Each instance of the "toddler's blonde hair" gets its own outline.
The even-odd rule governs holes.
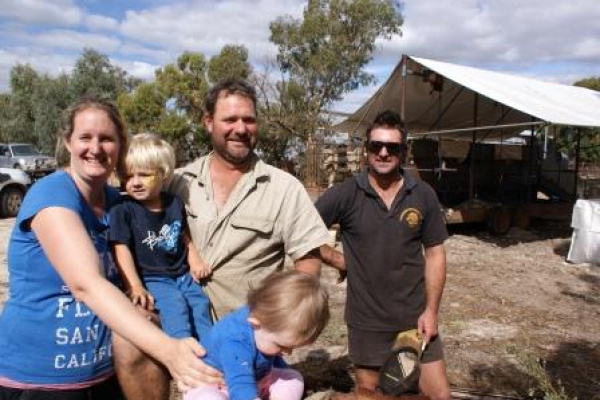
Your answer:
[[[121,176],[121,180],[125,182],[127,178],[127,174],[133,171],[140,170],[156,170],[161,172],[166,183],[172,178],[175,167],[175,154],[171,145],[163,139],[156,135],[151,133],[140,133],[133,136],[130,142],[125,161],[126,176]]]
[[[265,329],[271,332],[293,332],[298,343],[307,344],[314,342],[326,326],[329,319],[328,292],[321,284],[318,278],[311,275],[293,270],[272,274],[262,281],[260,285],[250,291],[248,295],[248,304],[251,316],[257,319]]]

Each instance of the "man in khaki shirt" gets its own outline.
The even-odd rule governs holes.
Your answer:
[[[212,178],[214,169],[219,169],[222,159],[216,151],[192,163],[180,171],[171,187],[171,192],[179,195],[187,206],[188,222],[194,244],[212,269],[212,275],[204,285],[210,299],[215,317],[219,318],[245,303],[248,290],[268,275],[282,268],[286,254],[294,261],[296,267],[313,274],[319,270],[320,263],[310,256],[310,252],[330,240],[324,224],[303,187],[294,177],[265,163],[251,152],[247,172],[240,176],[236,185],[227,196],[227,201],[219,207],[215,199],[219,184]]]
[[[256,98],[254,89],[240,80],[226,80],[213,87],[206,97],[204,124],[211,138],[214,151],[178,171],[170,187],[171,192],[180,196],[186,205],[187,219],[195,246],[213,270],[205,287],[212,304],[214,317],[219,318],[245,303],[248,289],[274,271],[282,269],[286,254],[292,259],[296,269],[318,275],[320,268],[319,247],[329,242],[329,234],[322,220],[301,184],[292,176],[261,161],[254,152],[257,140]],[[113,339],[116,368],[120,383],[128,399],[168,399],[169,378],[166,371],[119,336]],[[209,383],[219,379],[207,366],[200,379]],[[201,382],[183,382],[184,386],[195,386]]]

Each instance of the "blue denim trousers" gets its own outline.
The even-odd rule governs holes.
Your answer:
[[[155,307],[159,313],[163,331],[173,338],[194,337],[199,340],[205,335],[212,325],[212,320],[209,307],[209,300],[201,285],[195,282],[188,272],[175,277],[167,276],[144,276],[143,279],[147,289],[155,297]]]

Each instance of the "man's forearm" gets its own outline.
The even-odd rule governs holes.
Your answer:
[[[321,259],[319,256],[319,249],[314,249],[301,258],[295,261],[294,264],[296,270],[313,275],[318,276],[320,275],[321,265]]]
[[[320,257],[323,261],[325,263],[341,271],[346,271],[345,260],[343,254],[335,249],[328,245],[322,245],[319,250]]]
[[[440,245],[425,249],[426,262],[425,269],[426,301],[426,307],[437,314],[439,311],[442,295],[446,279],[446,257],[443,245]]]

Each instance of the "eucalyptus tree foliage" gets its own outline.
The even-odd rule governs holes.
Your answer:
[[[270,90],[261,90],[262,94],[271,100],[263,102],[267,105],[265,112],[269,123],[285,133],[308,140],[312,138],[318,127],[327,123],[323,112],[349,92],[374,82],[374,76],[365,69],[376,49],[376,39],[389,39],[401,33],[400,28],[403,22],[400,4],[393,0],[309,0],[301,19],[285,16],[279,17],[270,24],[270,41],[278,47],[277,63],[282,74]]]
[[[129,91],[139,83],[139,79],[129,77],[125,71],[111,63],[108,57],[92,49],[85,49],[80,58],[78,58],[71,74],[64,74],[54,77],[38,73],[31,65],[16,65],[11,69],[10,92],[0,99],[3,106],[0,112],[0,131],[2,141],[15,141],[32,143],[45,153],[52,154],[54,150],[61,116],[66,108],[79,98],[85,96],[97,96],[116,101],[118,95]]]
[[[156,83],[141,83],[133,92],[121,94],[118,99],[118,106],[123,116],[127,123],[127,126],[131,133],[150,132],[155,132],[160,124],[165,112],[165,104],[167,100],[166,96],[158,87]]]
[[[72,96],[75,99],[86,96],[95,96],[109,99],[115,101],[121,93],[130,91],[140,81],[134,78],[130,78],[123,69],[111,63],[108,56],[93,49],[85,48],[81,56],[76,62],[70,77],[70,85]]]
[[[185,113],[192,123],[197,123],[201,122],[203,99],[209,87],[209,83],[207,79],[207,62],[205,57],[202,53],[189,52],[185,52],[178,57],[175,64],[169,64],[164,67],[157,70],[155,75],[156,79],[156,83],[166,98],[173,101],[172,106],[178,110]]]
[[[576,129],[569,127],[565,127],[558,131],[556,140],[558,148],[571,158],[574,158],[577,152],[577,147],[579,142],[579,156],[581,161],[596,164],[600,163],[600,129]],[[600,77],[589,77],[575,82],[574,86],[584,87],[593,90],[600,91]]]
[[[69,92],[69,80],[68,76],[63,74],[54,79],[47,76],[40,78],[38,88],[34,96],[33,109],[35,117],[34,130],[36,142],[34,142],[40,151],[46,154],[54,154],[56,149],[56,140],[58,136],[62,114],[65,109],[72,103],[72,99],[67,95]]]
[[[0,124],[4,141],[12,141],[37,143],[37,139],[34,132],[35,121],[34,106],[34,95],[37,89],[40,78],[39,74],[29,65],[19,64],[12,68],[10,74],[10,81],[11,93],[6,101],[7,107],[2,111],[1,116],[2,120]]]
[[[600,91],[600,76],[595,76],[597,77],[591,77],[582,79],[578,81],[573,84],[575,86],[583,87],[594,90],[599,91]]]
[[[210,83],[214,84],[226,78],[235,78],[248,79],[252,71],[252,69],[248,61],[248,51],[243,45],[225,45],[219,54],[211,58],[208,67],[208,75]]]

